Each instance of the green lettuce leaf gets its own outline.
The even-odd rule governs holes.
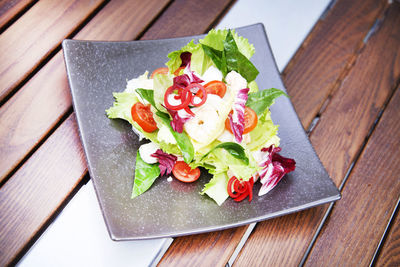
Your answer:
[[[126,120],[132,124],[131,109],[134,103],[138,102],[138,99],[136,95],[132,92],[114,92],[113,95],[115,99],[113,106],[106,110],[106,113],[109,119],[114,119],[118,118]]]
[[[167,112],[165,108],[161,105],[164,103],[164,96],[166,91],[169,87],[173,85],[173,76],[171,75],[155,75],[154,79],[153,80],[153,87],[154,91],[153,95],[154,97],[155,107],[159,110],[165,112]]]
[[[237,177],[247,181],[253,174],[261,169],[256,162],[250,152],[246,148],[245,151],[246,155],[249,160],[248,165],[242,160],[235,157],[228,152],[224,149],[216,149],[211,152],[205,157],[196,161],[189,166],[193,167],[191,168],[200,166],[208,169],[209,173],[214,174],[223,173],[221,172],[227,173],[228,169],[232,171],[235,175]]]
[[[249,133],[251,142],[247,144],[247,148],[253,151],[259,150],[264,147],[268,147],[273,144],[277,147],[279,146],[279,137],[277,136],[278,130],[278,125],[274,125],[273,120],[272,122],[269,108],[258,118],[258,123],[256,127]]]
[[[170,130],[170,131],[174,137],[181,152],[185,162],[189,164],[193,159],[194,157],[194,148],[188,136],[185,132],[179,133],[174,131],[170,124],[171,120],[168,116],[168,118],[161,112],[157,111],[156,113]]]
[[[135,175],[135,176],[133,188],[131,198],[134,198],[140,195],[149,189],[154,182],[159,176],[160,174],[160,170],[158,164],[149,164],[145,162],[141,159],[139,151],[138,150],[136,158]]]
[[[169,61],[166,64],[170,71],[172,73],[181,66],[182,62],[180,57],[181,53],[186,52],[191,52],[191,70],[201,75],[210,67],[214,64],[212,61],[205,53],[200,44],[195,44],[193,40],[185,46],[180,49],[181,50],[174,51],[168,54]]]
[[[229,30],[226,38],[223,42],[227,68],[228,72],[233,70],[237,72],[249,82],[253,81],[259,73],[256,67],[252,64],[250,60],[240,52],[232,34]]]
[[[263,114],[265,110],[269,108],[274,102],[275,99],[280,96],[287,96],[287,94],[281,90],[275,88],[271,88],[269,89],[263,90],[249,94],[246,104],[246,106],[247,106],[253,109],[257,114],[258,115]]]
[[[201,195],[206,194],[211,198],[220,206],[229,196],[227,190],[227,186],[229,178],[227,174],[225,173],[219,173],[214,175],[212,179],[206,184],[205,185],[201,193]]]
[[[213,29],[208,32],[208,34],[201,40],[199,40],[200,43],[221,51],[225,49],[224,48],[223,41],[226,39],[228,32],[227,28],[222,30],[220,29],[217,30]],[[246,58],[250,59],[253,55],[255,53],[255,49],[253,45],[248,42],[248,39],[238,35],[234,30],[231,30],[231,32],[239,50]]]
[[[228,152],[234,157],[241,160],[246,164],[250,163],[249,162],[249,160],[247,156],[246,155],[244,148],[240,145],[236,143],[232,142],[224,142],[214,147],[207,153],[201,158],[203,158],[207,157],[208,154],[212,152],[216,149],[220,148],[224,149]]]
[[[109,119],[122,119],[127,121],[145,137],[155,143],[159,144],[160,147],[164,152],[172,154],[181,154],[180,150],[176,144],[169,144],[165,142],[160,142],[157,138],[158,130],[150,133],[143,131],[141,127],[134,121],[132,120],[131,113],[131,108],[135,103],[139,101],[135,93],[131,92],[123,91],[125,92],[121,92],[113,93],[115,100],[112,107],[106,110],[106,113]]]
[[[202,47],[204,51],[212,60],[218,69],[222,72],[224,78],[227,74],[227,66],[226,62],[225,51],[221,51],[213,48],[209,46],[202,44]]]

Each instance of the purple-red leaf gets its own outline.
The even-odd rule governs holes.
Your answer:
[[[177,159],[177,157],[173,155],[164,152],[160,149],[156,149],[158,150],[154,153],[150,155],[158,159],[159,163],[160,172],[161,176],[165,175],[169,175],[171,173]]]
[[[231,128],[237,142],[241,144],[243,137],[243,133],[245,125],[244,113],[245,109],[245,105],[248,98],[248,96],[249,88],[243,88],[245,89],[240,89],[237,94],[236,97],[233,107],[233,113],[229,115],[229,119]]]
[[[191,53],[189,52],[185,52],[181,53],[180,57],[182,61],[181,66],[182,67],[186,67],[191,61]]]
[[[168,111],[171,115],[172,119],[170,123],[170,124],[174,131],[181,133],[183,132],[183,126],[185,122],[192,118],[192,116],[191,115],[184,111],[183,110],[180,114],[179,112],[175,110],[167,109]]]
[[[259,166],[265,167],[259,172],[260,180],[262,184],[259,192],[259,196],[266,194],[276,186],[278,182],[282,179],[284,175],[290,172],[295,170],[295,165],[296,163],[294,159],[286,158],[277,153],[281,151],[280,147],[275,148],[273,145],[268,148],[263,148],[261,151],[265,153],[265,160]]]

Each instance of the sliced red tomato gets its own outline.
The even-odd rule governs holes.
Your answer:
[[[214,94],[219,96],[222,98],[223,98],[226,92],[227,88],[226,84],[224,82],[216,80],[214,80],[204,85],[204,87],[207,93],[210,94]]]
[[[152,111],[150,109],[150,104],[146,105],[142,104],[141,102],[137,102],[132,106],[131,111],[132,119],[139,124],[139,125],[145,132],[149,132],[149,133],[154,131],[158,128],[157,127],[155,120],[154,120]]]
[[[186,162],[182,161],[176,161],[172,171],[173,175],[179,180],[183,182],[187,182],[187,183],[196,181],[200,176],[200,169],[198,168],[192,169]]]
[[[168,74],[169,70],[167,67],[163,67],[155,69],[151,75],[151,78],[155,78],[153,77],[157,74]]]
[[[251,132],[256,126],[258,122],[258,118],[256,112],[250,108],[246,106],[245,109],[244,114],[244,116],[245,122],[243,135],[244,134]],[[227,118],[225,122],[225,128],[232,133],[233,133],[231,127],[229,118]]]

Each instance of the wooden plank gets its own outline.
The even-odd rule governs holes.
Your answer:
[[[17,260],[38,232],[43,229],[49,219],[71,193],[86,173],[86,164],[82,154],[82,150],[74,118],[69,117],[5,184],[0,190],[0,236],[0,266]],[[52,60],[27,84],[25,89],[21,90],[2,107],[1,121],[7,123],[16,118],[15,124],[8,124],[12,129],[10,135],[3,134],[6,138],[8,146],[14,143],[15,149],[25,146],[21,151],[27,151],[60,119],[71,105],[70,96],[61,53]],[[121,0],[111,2],[100,11],[77,37],[95,39],[134,39],[153,20],[168,2],[156,0],[148,1],[125,1]],[[107,28],[116,28],[125,23],[129,24],[126,29],[110,31]],[[14,117],[7,110],[8,108],[20,113]],[[9,154],[5,153],[1,160],[6,159]],[[68,169],[64,170],[66,161]],[[8,147],[4,145],[0,151]],[[8,129],[2,127],[2,132]]]
[[[177,37],[195,35],[207,32],[219,19],[230,6],[234,0],[224,0],[214,1],[210,0],[198,1],[176,0],[171,5],[142,37],[143,40],[152,39],[170,38]],[[182,23],[182,18],[186,16],[187,16],[194,20],[186,20]]]
[[[192,240],[194,245],[200,248],[204,248],[204,250],[210,252],[211,244],[215,242],[219,239],[224,241],[224,244],[219,245],[220,251],[215,255],[222,255],[221,262],[226,262],[233,251],[236,245],[243,233],[245,228],[238,228],[233,231],[229,230],[216,233],[213,238],[208,238],[202,241],[198,240]],[[42,110],[38,112],[39,108],[29,109],[29,112],[32,112],[36,114],[44,113],[48,114],[51,113],[51,119],[45,119],[45,122],[41,123],[40,130],[34,130],[39,133],[28,135],[31,136],[37,135],[36,140],[39,140],[58,120],[66,108],[64,105],[59,109],[52,107],[46,110],[46,112]],[[211,23],[213,23],[218,16],[230,3],[229,1],[221,2],[220,0],[221,7],[213,9],[214,15],[209,22],[203,19],[200,21],[192,21],[193,25],[197,25],[199,32],[195,33],[200,33],[208,28]],[[152,26],[157,28],[157,38],[168,37],[176,33],[174,25],[178,26],[182,23],[177,20],[167,28],[163,23],[159,23],[160,19]],[[58,96],[54,97],[61,97],[61,100],[55,101],[59,103],[64,100],[69,103],[69,99],[63,97],[65,89],[61,89],[66,85],[61,81],[66,78],[59,77],[56,81],[47,84],[48,88],[43,91],[54,90],[58,90]],[[198,9],[198,6],[192,6],[190,3],[182,2],[180,7],[175,1],[160,18],[162,22],[163,16],[168,16],[175,13],[176,15],[176,11],[170,11],[171,8],[187,12],[194,11],[189,9],[189,7]],[[43,75],[41,78],[34,82],[36,77],[31,80],[29,87],[32,93],[37,90],[41,90],[40,86],[43,86],[43,82],[45,81],[46,73],[43,68],[36,76]],[[183,28],[180,35],[195,34],[191,32],[187,32],[187,28]],[[203,12],[206,12],[206,7],[215,2],[209,1],[204,3]],[[156,36],[152,36],[149,32],[144,35],[150,39],[156,38]],[[25,132],[20,129],[19,132],[19,136]],[[230,243],[231,237],[234,237],[234,242]],[[179,241],[177,241],[178,246],[174,245],[175,247],[179,248]],[[161,32],[165,35],[160,37],[160,33]],[[50,66],[49,71],[53,68],[55,66]],[[68,179],[76,179],[76,177],[71,177]],[[39,105],[41,99],[37,99]],[[26,152],[27,148],[21,150]],[[179,240],[185,240],[183,237]],[[57,65],[55,62],[51,64]],[[30,99],[27,95],[26,99]],[[14,105],[21,107],[22,105]],[[137,10],[141,10],[139,7]],[[44,74],[41,74],[42,70]],[[64,142],[61,139],[60,142]],[[185,259],[188,260],[187,256]],[[26,89],[20,91],[25,91]]]
[[[0,102],[22,81],[53,51],[60,45],[61,41],[77,28],[104,0],[77,0],[73,1],[67,0],[54,1],[50,0],[42,0],[35,5],[19,19],[0,35],[0,45],[1,49],[0,58],[0,90]]]
[[[18,14],[22,12],[31,5],[33,4],[34,0],[6,0],[0,2],[0,32],[2,31],[4,27],[12,21]]]
[[[381,251],[376,260],[376,266],[400,266],[400,215],[398,212],[397,215],[394,219],[390,230],[386,237],[386,240],[381,248]]]
[[[392,90],[394,84],[400,77],[400,40],[397,34],[400,16],[394,16],[392,11],[386,18],[376,34],[372,36],[358,57],[355,64],[327,107],[311,136],[311,140],[322,162],[337,185],[341,183],[347,170],[355,158],[375,120]],[[290,266],[298,265],[307,249],[326,211],[326,205],[309,211],[304,211],[295,216],[287,216],[258,224],[236,260],[239,266],[244,264],[255,265],[272,265],[277,262]],[[286,234],[278,235],[274,231],[284,224]],[[306,92],[308,88],[299,88]]]
[[[81,147],[76,123],[74,117],[70,116],[57,130],[48,140],[15,174],[12,179],[3,186],[0,191],[0,242],[0,265],[4,266],[13,262],[24,249],[28,240],[31,240],[55,210],[59,208],[62,203],[65,199],[65,195],[70,194],[77,185],[85,173],[86,167],[83,150]],[[58,141],[63,139],[63,143]],[[76,179],[69,179],[73,177]]]
[[[59,121],[71,106],[71,99],[63,59],[61,51],[47,64],[23,87],[8,101],[0,109],[0,158],[4,159],[0,161],[0,181],[4,180],[10,173],[30,152],[40,141]],[[119,0],[111,2],[94,17],[74,38],[78,39],[101,40],[131,40],[137,37],[158,14],[169,1],[123,1]]]
[[[319,236],[307,260],[306,265],[313,266],[328,263],[333,266],[368,266],[371,261],[400,195],[400,185],[399,181],[400,165],[400,90],[399,87],[384,113],[377,127],[369,140],[367,145],[342,191],[342,199],[335,204],[329,219]],[[400,4],[396,14],[400,18]],[[400,34],[400,27],[397,27],[397,33]],[[396,22],[400,25],[400,19]],[[334,252],[329,248],[335,248]]]
[[[305,129],[308,129],[311,122],[318,113],[327,98],[343,80],[344,76],[354,60],[355,53],[360,47],[364,38],[382,10],[388,4],[386,0],[379,1],[373,0],[366,1],[337,1],[327,16],[319,21],[303,43],[284,71],[283,74],[284,81],[292,101]]]

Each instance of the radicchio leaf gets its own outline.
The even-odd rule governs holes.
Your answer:
[[[243,137],[244,125],[245,121],[244,116],[245,105],[248,97],[249,88],[243,88],[245,89],[240,89],[237,94],[236,97],[233,107],[233,113],[229,115],[230,125],[236,141],[241,144]]]
[[[264,148],[260,151],[265,152],[265,160],[259,165],[264,168],[259,172],[260,180],[262,185],[258,195],[261,196],[267,193],[274,188],[277,184],[283,177],[286,174],[290,172],[295,170],[295,165],[296,163],[294,159],[286,158],[277,153],[281,151],[280,147],[275,148],[273,145],[268,148]]]
[[[183,117],[182,114],[179,114],[179,112],[174,110],[168,109],[167,109],[170,114],[171,114],[172,120],[170,123],[170,124],[174,131],[181,133],[183,132],[183,126],[185,122],[192,118],[192,116],[185,112]]]
[[[182,53],[181,53],[180,57],[182,61],[181,66],[182,67],[186,67],[191,61],[191,55],[193,55],[189,52],[184,52]]]
[[[157,151],[150,155],[157,158],[159,162],[159,167],[161,176],[165,175],[169,175],[171,173],[177,159],[177,157],[171,154],[166,153],[161,150],[162,149],[157,149]]]
[[[173,86],[175,86],[177,88],[184,88],[191,84],[192,83],[201,83],[204,81],[195,75],[193,71],[191,71],[190,67],[190,63],[185,67],[184,72],[184,74],[177,76],[173,78]]]

